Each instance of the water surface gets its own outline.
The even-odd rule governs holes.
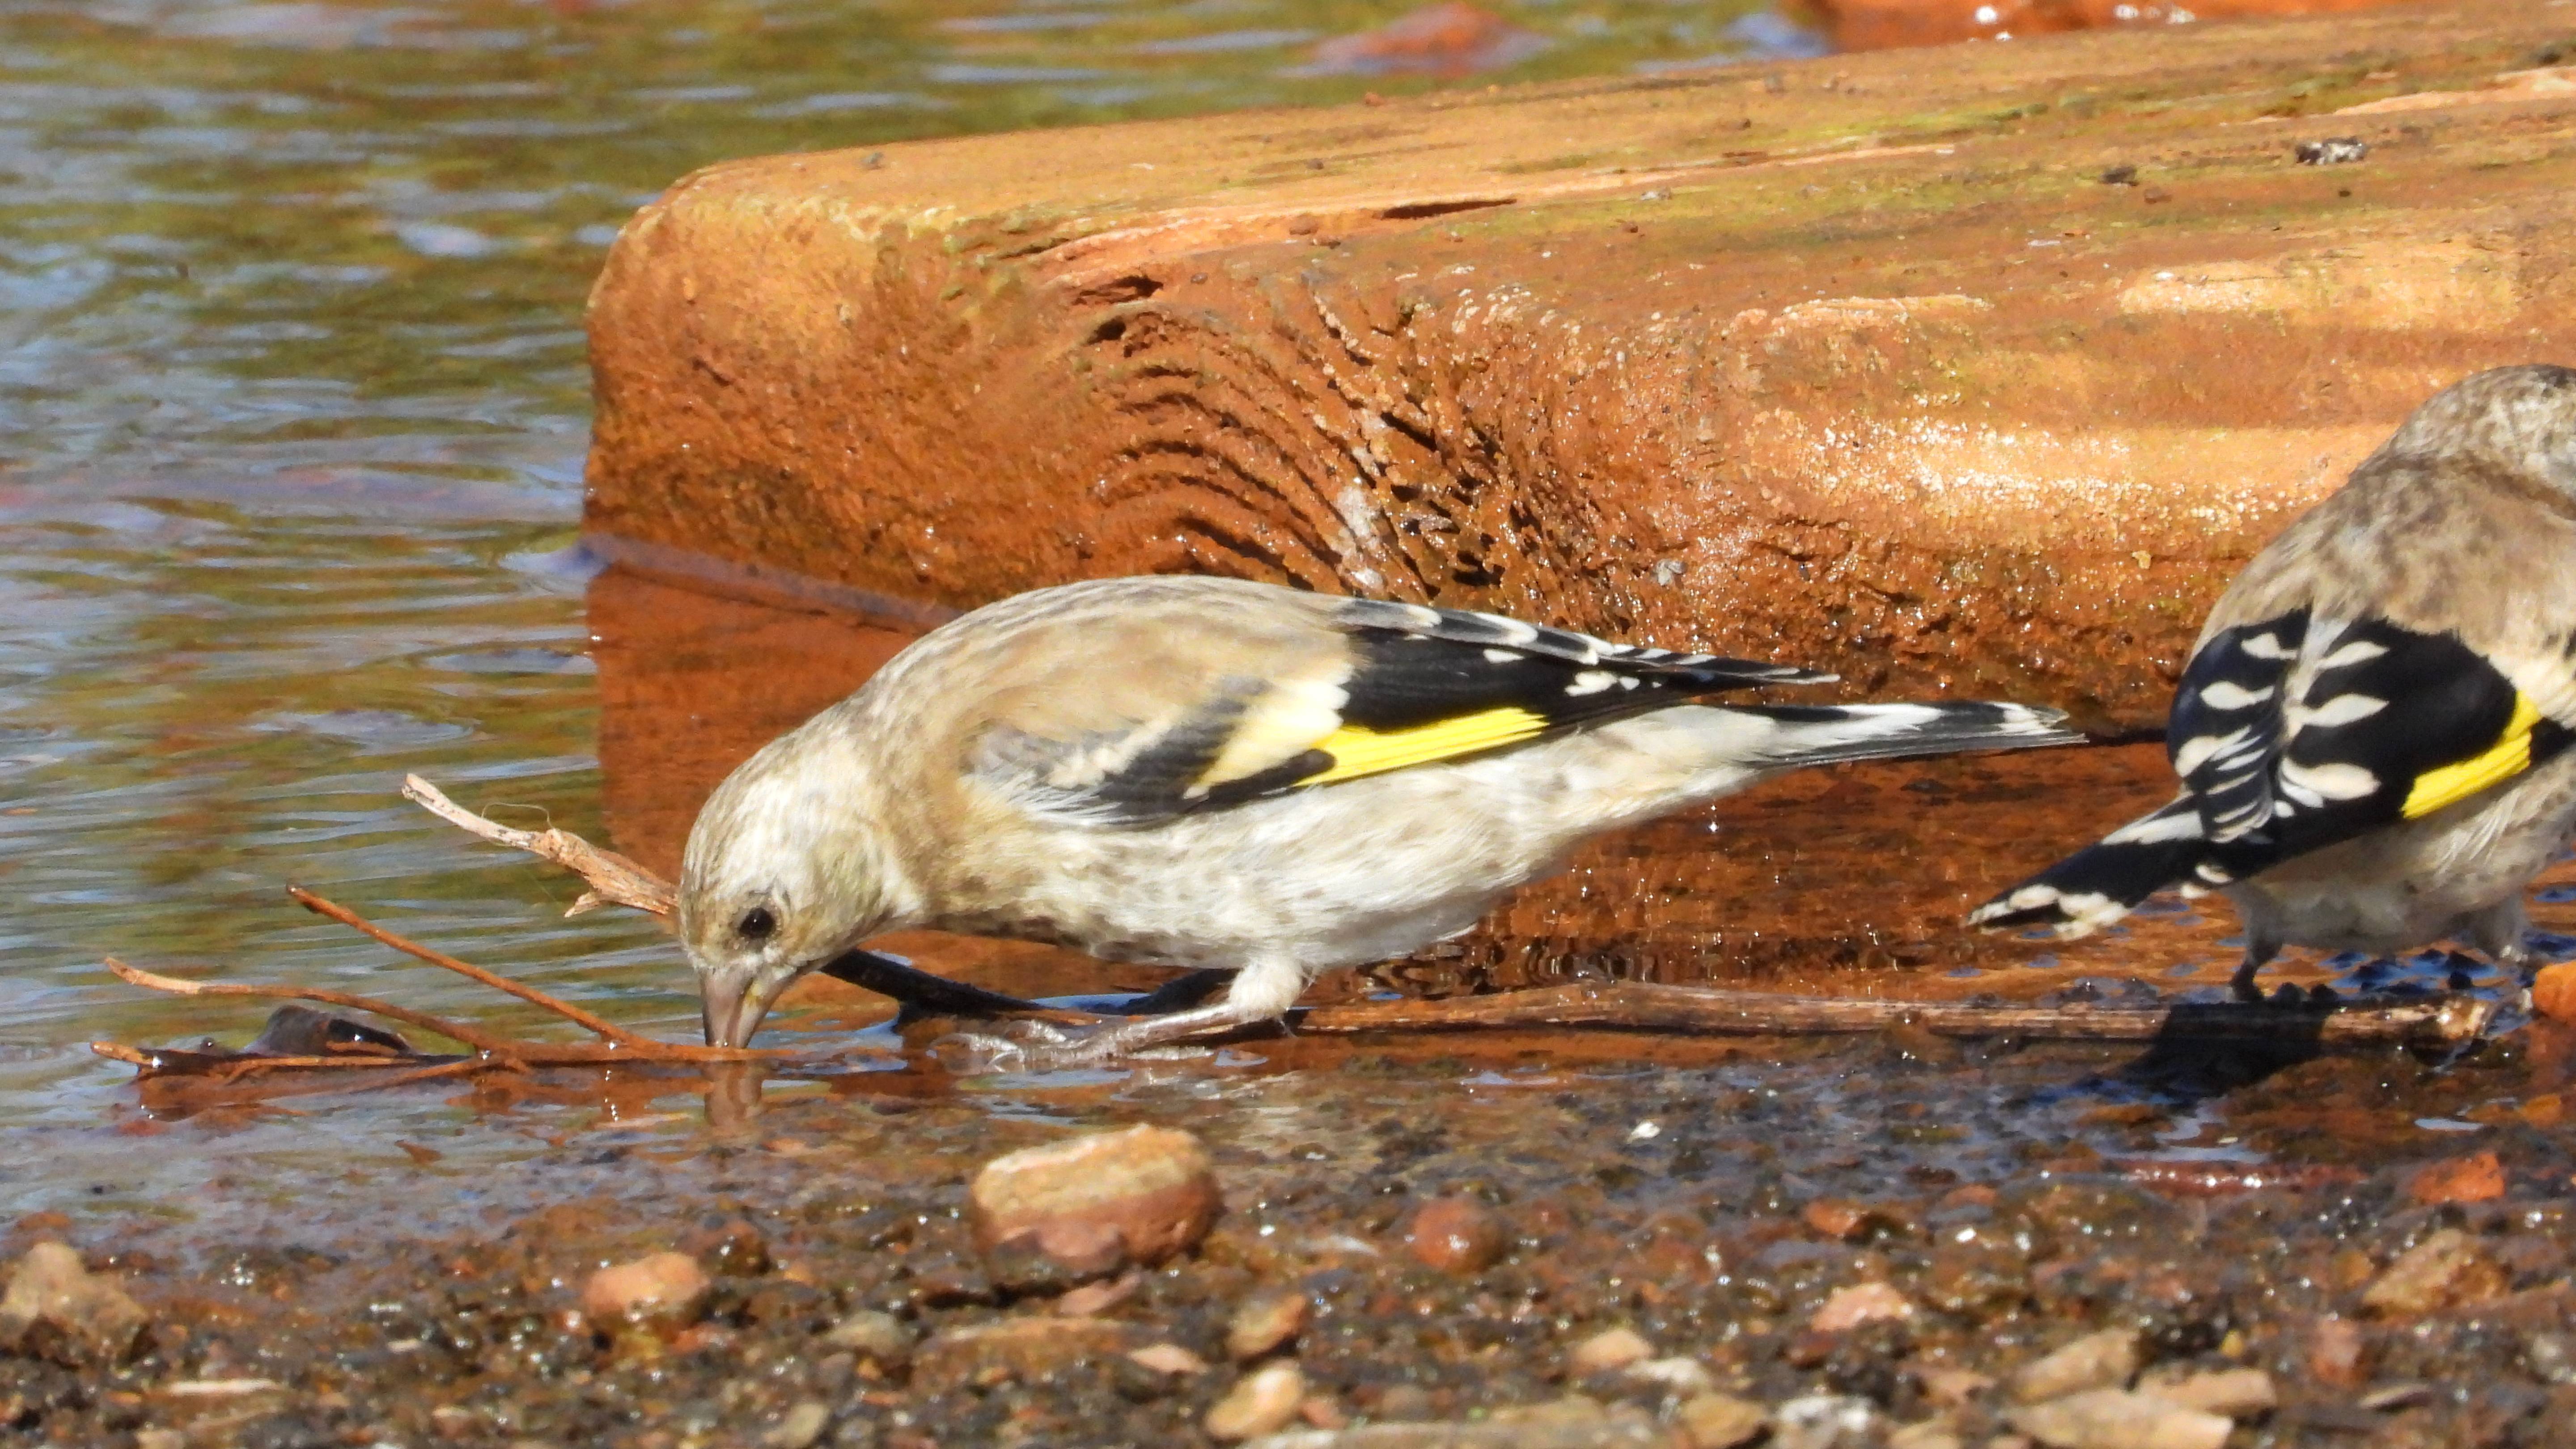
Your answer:
[[[91,1058],[86,1040],[246,1039],[256,1006],[152,999],[109,981],[96,963],[111,952],[155,969],[323,983],[443,1009],[490,1010],[490,1001],[285,905],[280,886],[297,880],[457,952],[542,982],[653,1032],[691,1031],[696,1007],[666,945],[640,920],[554,916],[573,888],[435,825],[393,795],[400,775],[417,770],[509,820],[600,830],[599,707],[574,539],[587,404],[579,306],[616,227],[675,176],[724,157],[962,132],[1354,98],[1459,81],[1332,61],[1318,44],[1397,19],[1408,7],[1382,0],[821,4],[809,0],[97,2],[0,9],[0,618],[0,1120],[0,1213],[70,1201],[169,1207],[207,1177],[465,1119],[429,1095],[232,1124],[216,1137],[142,1137],[120,1069]],[[1742,1],[1572,0],[1490,6],[1514,28],[1473,83],[1725,62],[1778,39]],[[524,1139],[488,1129],[457,1150],[511,1154]]]

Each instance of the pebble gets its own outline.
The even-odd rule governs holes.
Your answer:
[[[1238,1306],[1227,1327],[1226,1345],[1229,1355],[1239,1361],[1258,1358],[1291,1343],[1304,1327],[1310,1307],[1304,1294],[1290,1291],[1274,1290],[1255,1293]]]
[[[1928,1400],[1937,1405],[1952,1407],[1963,1406],[1995,1385],[1996,1381],[1991,1375],[1949,1365],[1932,1364],[1915,1366],[1911,1370]]]
[[[2503,1271],[2476,1240],[2456,1228],[2437,1231],[2397,1258],[2362,1291],[2363,1307],[2382,1316],[2413,1316],[2497,1298],[2507,1287]]]
[[[2408,1178],[2406,1191],[2413,1200],[2427,1206],[2491,1201],[2502,1196],[2506,1188],[2505,1173],[2497,1153],[2488,1151],[2438,1161],[2420,1168]]]
[[[900,1365],[912,1356],[913,1333],[891,1314],[875,1310],[861,1310],[845,1317],[823,1335],[825,1343],[831,1347],[850,1351],[859,1357],[887,1366]]]
[[[2268,1412],[2278,1406],[2277,1390],[2269,1373],[2259,1369],[2247,1368],[2150,1377],[2140,1385],[2141,1391],[2168,1402],[2209,1413],[2242,1419]]]
[[[1633,1383],[1656,1385],[1668,1394],[1686,1399],[1710,1393],[1715,1387],[1714,1377],[1708,1368],[1697,1359],[1686,1356],[1670,1356],[1633,1363],[1626,1368],[1624,1377]]]
[[[1472,1198],[1452,1196],[1432,1199],[1416,1213],[1407,1236],[1407,1248],[1418,1261],[1440,1271],[1462,1274],[1480,1273],[1500,1260],[1509,1242],[1501,1219],[1482,1203]]]
[[[2046,1402],[2016,1407],[2005,1415],[2013,1427],[2051,1449],[2221,1449],[2234,1427],[2231,1419],[2132,1391],[2105,1388],[2088,1390]]]
[[[148,1335],[148,1314],[124,1291],[117,1276],[89,1273],[77,1250],[57,1240],[34,1244],[12,1269],[5,1290],[0,1290],[0,1351],[53,1360],[68,1367],[109,1366],[123,1362],[141,1349]]]
[[[2320,1382],[2337,1387],[2356,1387],[2367,1381],[2369,1374],[2367,1359],[2368,1344],[2359,1325],[2342,1317],[2327,1317],[2317,1321],[2308,1338],[2306,1365],[2308,1372]]]
[[[1873,1282],[1846,1286],[1833,1292],[1818,1309],[1809,1324],[1813,1331],[1828,1334],[1841,1333],[1871,1322],[1908,1319],[1916,1312],[1915,1305],[1899,1290],[1889,1284]]]
[[[2106,1330],[2079,1338],[2022,1367],[2011,1377],[2011,1395],[2021,1403],[2035,1403],[2090,1389],[2126,1387],[2142,1366],[2140,1337],[2132,1330]]]
[[[821,1439],[830,1422],[830,1408],[820,1401],[805,1400],[790,1407],[777,1425],[764,1435],[761,1442],[765,1449],[809,1449]]]
[[[1863,1449],[1872,1443],[1876,1412],[1869,1400],[1855,1396],[1811,1395],[1782,1402],[1773,1412],[1773,1433],[1767,1449]]]
[[[1125,1354],[1134,1344],[1130,1328],[1109,1320],[1034,1316],[959,1327],[936,1334],[914,1350],[911,1383],[917,1392],[939,1393],[966,1386],[1041,1379],[1075,1365]]]
[[[2532,989],[2533,1005],[2540,1013],[2561,1022],[2576,1023],[2576,962],[2562,962],[2543,967],[2537,974]]]
[[[1886,1440],[1887,1449],[1964,1449],[1964,1442],[1953,1425],[1945,1420],[1933,1419],[1902,1426],[1890,1432]]]
[[[663,1252],[597,1270],[584,1285],[580,1308],[596,1327],[609,1332],[622,1325],[674,1330],[687,1327],[703,1315],[713,1283],[693,1256],[676,1252]]]
[[[1878,1237],[1901,1233],[1909,1227],[1904,1215],[1885,1208],[1866,1205],[1840,1199],[1817,1199],[1801,1209],[1801,1219],[1808,1228],[1821,1236],[1849,1243],[1860,1243]]]
[[[1209,1364],[1197,1354],[1179,1345],[1167,1341],[1154,1343],[1128,1353],[1128,1359],[1154,1372],[1170,1375],[1194,1375],[1208,1370]]]
[[[1646,1339],[1631,1329],[1620,1327],[1598,1333],[1577,1344],[1568,1355],[1568,1371],[1576,1377],[1615,1372],[1654,1358],[1654,1348]]]
[[[1207,1413],[1202,1423],[1208,1435],[1221,1441],[1232,1442],[1255,1438],[1283,1428],[1295,1418],[1307,1388],[1303,1372],[1292,1362],[1273,1362],[1244,1375]]]
[[[1686,1399],[1675,1412],[1674,1421],[1690,1449],[1735,1449],[1756,1439],[1768,1428],[1769,1415],[1762,1405],[1721,1393],[1705,1392]]]
[[[1184,1131],[1141,1125],[1014,1152],[988,1162],[969,1187],[970,1216],[978,1246],[994,1254],[1033,1253],[1072,1274],[1097,1277],[1129,1265],[1154,1266],[1195,1245],[1207,1233],[1222,1205],[1209,1155],[1196,1137]]]

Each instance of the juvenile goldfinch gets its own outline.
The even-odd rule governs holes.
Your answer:
[[[2174,698],[2166,744],[2183,788],[2173,801],[1981,906],[1969,920],[1988,929],[2041,925],[2068,939],[2099,930],[2160,889],[2224,890],[2244,918],[2245,953],[2232,985],[2250,999],[2255,973],[2286,944],[2390,954],[2451,938],[2515,967],[2525,965],[2523,891],[2576,827],[2576,754],[2566,750],[2576,718],[2576,369],[2534,364],[2479,373],[2430,398],[2339,489],[2266,546],[2211,612]]]
[[[1695,704],[1725,691],[1832,679],[1792,667],[1626,646],[1499,617],[1200,577],[1136,577],[1044,588],[979,609],[920,638],[848,698],[759,751],[715,790],[690,833],[679,892],[680,933],[701,981],[706,1040],[742,1045],[787,984],[881,931],[922,928],[1069,944],[1107,959],[1238,972],[1222,1002],[1102,1031],[1052,1059],[1098,1059],[1194,1033],[1282,1016],[1317,972],[1385,959],[1467,930],[1511,889],[1550,872],[1586,837],[1658,816],[1805,764],[2073,742],[2055,712],[1993,702],[1793,707]]]

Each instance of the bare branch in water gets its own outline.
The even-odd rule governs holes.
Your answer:
[[[190,996],[222,996],[311,1001],[369,1013],[409,1024],[526,1066],[593,1066],[645,1061],[700,1063],[782,1060],[797,1054],[772,1049],[718,1048],[621,1034],[618,1039],[596,1043],[553,1043],[503,1037],[471,1025],[369,997],[324,989],[254,983],[200,982],[158,975],[110,958],[105,963],[122,981],[149,989]],[[417,1066],[417,1059],[398,1056],[353,1056],[309,1059],[335,1066]],[[164,1055],[116,1043],[93,1043],[94,1052],[128,1062]],[[278,1066],[307,1063],[308,1059],[251,1057]]]
[[[619,1027],[560,998],[406,939],[317,894],[289,884],[287,895],[309,910],[348,926],[397,950],[548,1010],[605,1040],[630,1048],[665,1045]]]
[[[1521,1026],[1588,1026],[1735,1035],[1806,1035],[1864,1033],[1910,1026],[1941,1036],[2137,1042],[2158,1040],[2298,1044],[2343,1048],[2375,1044],[2461,1046],[2477,1038],[2493,1021],[2496,1005],[2462,996],[2393,1004],[2342,1004],[2312,1007],[2262,1004],[2057,1005],[1947,1003],[1804,997],[1651,982],[1603,981],[1479,996],[1350,1004],[1310,1009],[1297,1020],[1300,1031],[1339,1032]]]
[[[591,887],[564,914],[578,915],[604,904],[623,904],[646,912],[668,923],[675,912],[676,894],[671,884],[624,855],[592,845],[580,836],[554,828],[534,832],[507,827],[458,805],[432,783],[414,774],[405,777],[402,793],[431,812],[484,839],[531,853],[575,872]]]

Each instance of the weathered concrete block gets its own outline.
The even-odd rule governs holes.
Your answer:
[[[1194,568],[1497,609],[1613,634],[1839,668],[1857,693],[1963,689],[2057,700],[2101,725],[2152,725],[2205,605],[2244,559],[2439,384],[2488,364],[2576,355],[2576,105],[2553,88],[2480,88],[2565,36],[2566,11],[2528,0],[2304,21],[2077,36],[1309,111],[977,138],[723,164],[687,178],[632,222],[610,256],[590,310],[599,406],[587,518],[593,533],[782,569],[899,599],[960,607],[1073,576]],[[2360,165],[2299,165],[2294,143],[2349,133],[2372,147]],[[2422,108],[2336,116],[2338,108],[2430,91]]]

